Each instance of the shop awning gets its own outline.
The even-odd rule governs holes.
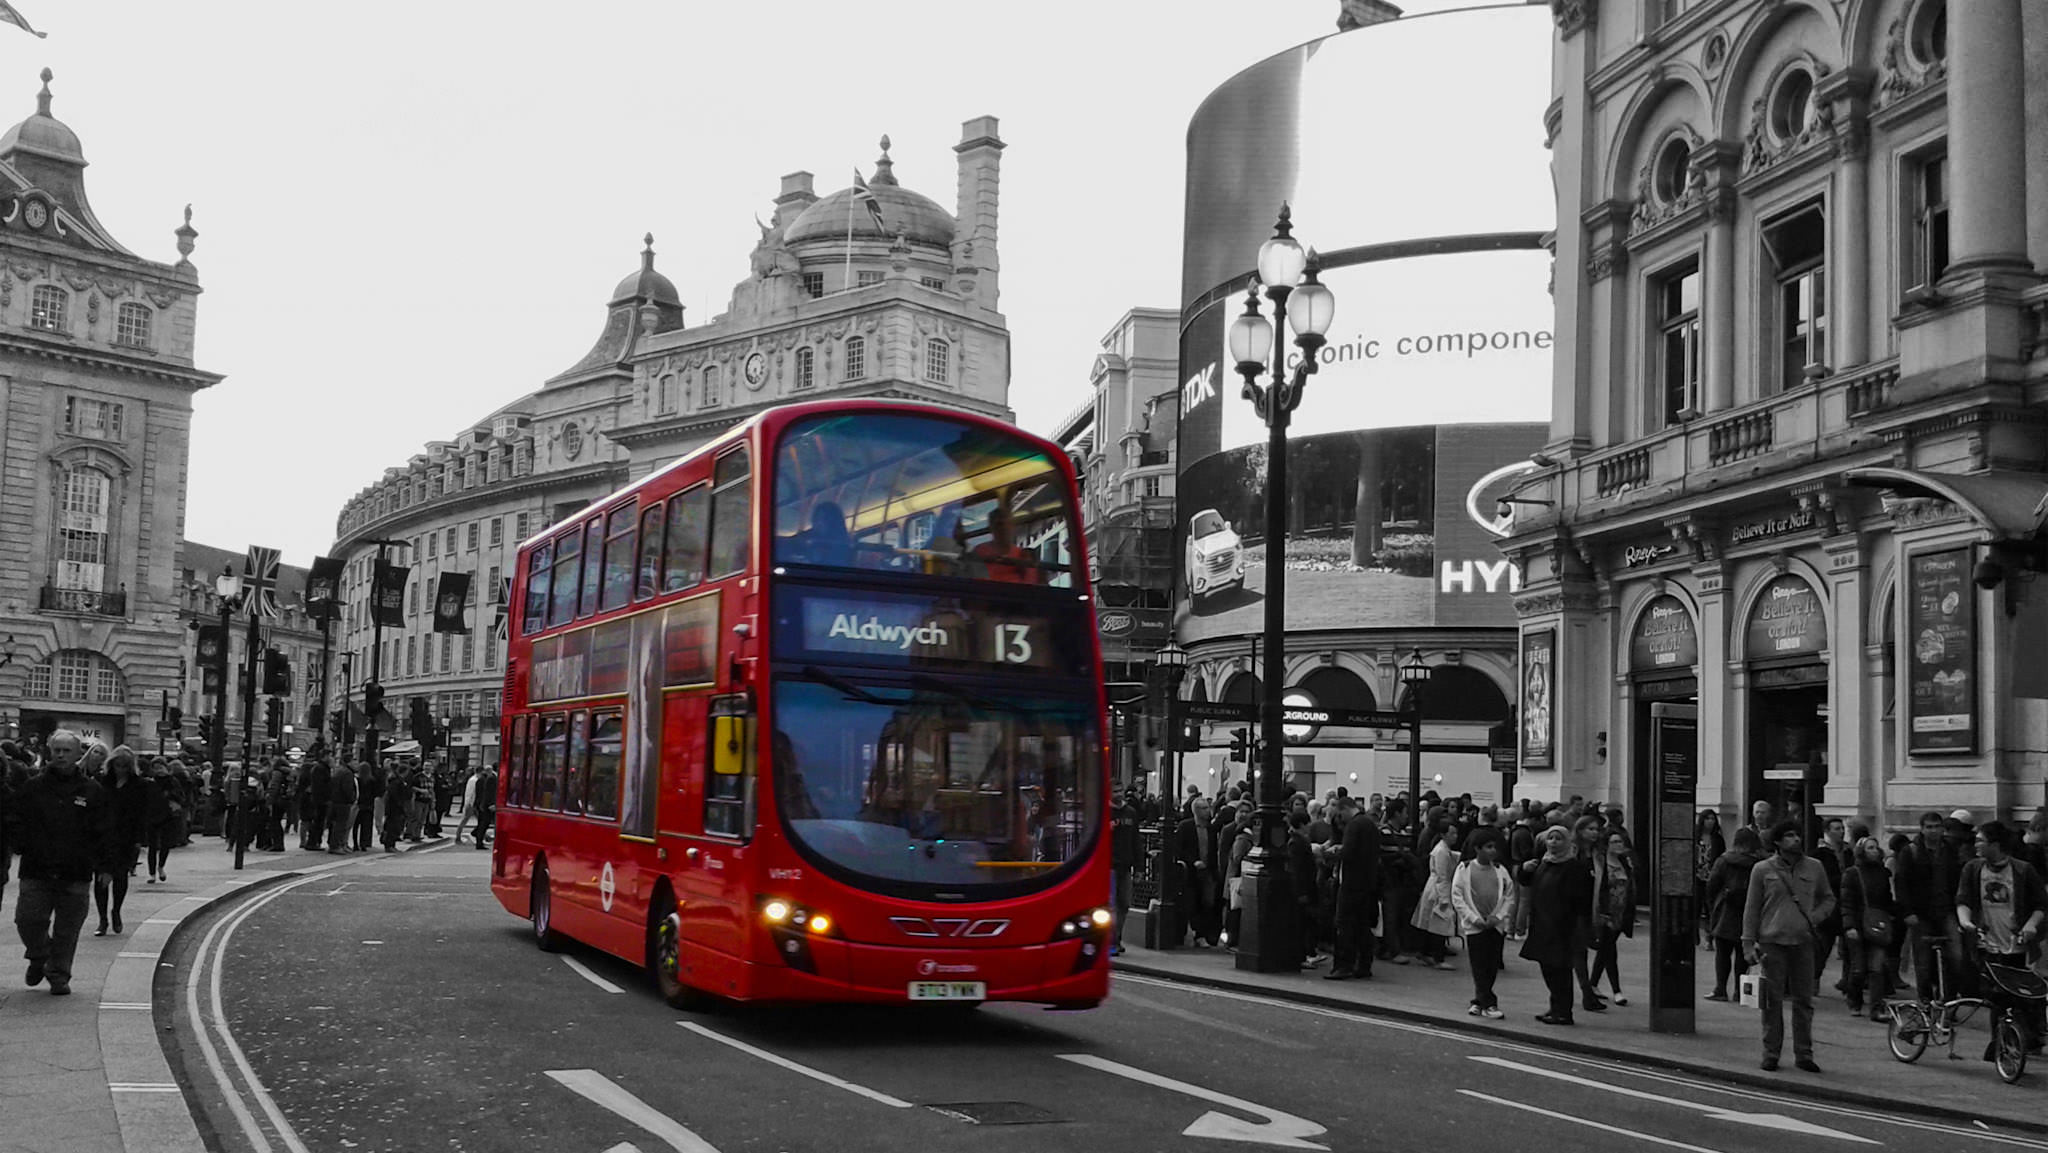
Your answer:
[[[415,740],[408,739],[392,742],[383,746],[383,752],[390,755],[417,755],[420,750],[420,744]]]
[[[1872,466],[1847,470],[1843,479],[1854,485],[1888,489],[1905,496],[1936,498],[1954,504],[2000,540],[2026,541],[2041,533],[2048,518],[2048,481],[2035,475],[1998,471],[1961,475]]]

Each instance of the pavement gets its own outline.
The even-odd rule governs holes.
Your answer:
[[[1533,1019],[1548,1008],[1548,994],[1536,965],[1516,957],[1517,942],[1507,943],[1507,966],[1494,985],[1506,1018],[1495,1022],[1466,1015],[1473,989],[1462,956],[1450,957],[1455,972],[1377,961],[1370,980],[1324,981],[1327,966],[1298,973],[1260,973],[1236,969],[1236,956],[1224,948],[1187,947],[1163,951],[1145,948],[1145,914],[1134,909],[1124,929],[1125,952],[1113,958],[1114,971],[1302,1004],[1355,1011],[1585,1055],[1616,1059],[1814,1100],[2048,1134],[2038,1092],[2048,1061],[2038,1058],[2018,1084],[2007,1086],[1981,1057],[1989,1037],[1981,1019],[1967,1025],[1953,1048],[1959,1060],[1931,1047],[1915,1064],[1900,1063],[1889,1053],[1885,1025],[1849,1015],[1844,997],[1832,988],[1840,969],[1831,965],[1815,1000],[1815,1056],[1821,1075],[1794,1071],[1788,1041],[1780,1072],[1762,1072],[1760,1011],[1732,1003],[1697,1001],[1693,1034],[1660,1033],[1649,1030],[1647,933],[1622,941],[1619,956],[1628,1004],[1597,1013],[1578,1008],[1573,1027],[1547,1026]],[[1696,963],[1701,997],[1711,989],[1712,954],[1702,950]]]
[[[123,909],[124,934],[93,937],[97,911],[88,913],[76,956],[70,998],[51,997],[47,986],[25,987],[12,916],[19,883],[10,883],[0,904],[0,936],[9,962],[0,971],[0,1153],[201,1153],[206,1149],[185,1098],[173,1076],[155,1026],[159,960],[182,923],[253,886],[318,871],[339,869],[385,857],[380,849],[344,856],[300,850],[293,831],[283,853],[249,851],[239,872],[220,837],[195,837],[189,846],[173,851],[165,867],[167,882],[158,885],[133,876]],[[447,843],[444,839],[401,845],[407,852]]]

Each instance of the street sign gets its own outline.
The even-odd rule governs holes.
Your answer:
[[[168,737],[178,735],[177,729],[172,723],[167,720],[159,720],[156,724],[156,734],[160,737]]]
[[[1282,705],[1282,722],[1288,725],[1333,726],[1370,728],[1402,728],[1409,724],[1409,715],[1398,712]],[[1181,701],[1178,705],[1179,716],[1189,720],[1219,722],[1255,722],[1259,720],[1259,705],[1221,702]]]
[[[1517,750],[1511,746],[1506,748],[1494,747],[1489,750],[1492,770],[1498,773],[1515,773],[1518,767]]]
[[[1226,722],[1230,721],[1253,722],[1257,720],[1257,706],[1253,704],[1242,704],[1222,702],[1182,701],[1179,705],[1179,715],[1191,720]]]

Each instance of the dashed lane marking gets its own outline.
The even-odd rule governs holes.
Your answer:
[[[123,1093],[177,1093],[181,1089],[174,1083],[156,1083],[152,1082],[138,1083],[112,1082],[108,1087],[112,1092]]]
[[[911,1103],[840,1078],[711,1030],[695,1022],[679,1020],[678,1025],[692,1032],[801,1075],[844,1090],[894,1108],[914,1108]]]
[[[1582,1125],[1609,1133],[1694,1153],[1720,1153],[1718,1151],[1665,1138],[1624,1129],[1583,1118],[1569,1115],[1467,1089],[1458,1089],[1459,1093],[1483,1101],[1528,1112],[1573,1124]]]
[[[605,992],[613,994],[622,994],[625,990],[620,986],[602,977],[574,958],[565,956],[561,958],[568,967]]]

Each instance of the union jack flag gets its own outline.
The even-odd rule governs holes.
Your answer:
[[[862,204],[873,218],[878,228],[886,232],[887,226],[879,201],[857,168],[854,173],[854,200]]]
[[[509,609],[512,581],[508,578],[501,578],[498,596],[498,603],[493,628],[494,637],[505,640],[509,635]]]
[[[277,549],[250,545],[245,561],[243,580],[246,595],[245,602],[252,614],[268,619],[281,616],[276,596],[278,586],[281,552]]]

